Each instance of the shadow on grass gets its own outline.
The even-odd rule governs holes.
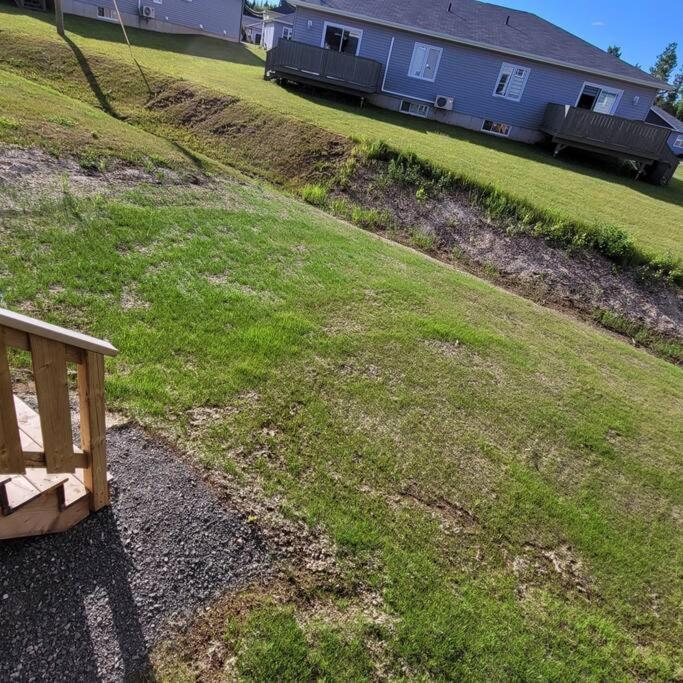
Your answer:
[[[238,44],[217,38],[201,35],[189,35],[171,34],[140,29],[127,26],[125,27],[134,50],[136,47],[176,53],[252,66],[263,66],[264,61],[242,44]],[[125,44],[121,29],[117,23],[108,22],[66,14],[65,19],[66,31],[75,35],[86,38]],[[0,0],[0,14],[29,14],[34,19],[42,21],[54,26],[54,14],[47,12],[28,12],[20,10],[13,5],[7,4],[8,0]]]
[[[374,119],[392,126],[411,130],[418,133],[441,135],[448,138],[461,140],[497,152],[507,154],[552,167],[592,177],[610,184],[624,186],[652,198],[674,205],[683,206],[683,177],[674,177],[667,187],[656,186],[634,178],[635,172],[614,158],[571,148],[564,150],[559,158],[552,157],[551,148],[543,144],[531,145],[524,143],[500,138],[434,121],[411,117],[370,105],[360,106],[360,99],[351,96],[295,84],[286,84],[286,88],[290,94],[324,107],[329,107]]]

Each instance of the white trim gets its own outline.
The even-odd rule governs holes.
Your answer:
[[[430,105],[422,102],[418,103],[408,99],[404,99],[400,101],[399,109],[399,113],[419,118],[426,119],[429,117],[430,111],[429,112]],[[411,106],[426,108],[424,114],[417,113],[410,111]],[[408,111],[404,111],[402,107],[405,102],[410,106]]]
[[[510,134],[512,130],[512,126],[503,122],[497,122],[490,119],[484,119],[481,126],[480,131],[488,134],[500,137],[509,138]],[[490,130],[486,130],[484,127],[487,122],[494,124],[503,125],[507,126],[508,133],[501,133],[494,131]]]
[[[298,6],[315,11],[353,19],[424,36],[435,38],[453,43],[475,47],[507,55],[519,57],[542,63],[554,65],[584,73],[588,73],[616,80],[635,84],[656,90],[673,90],[672,86],[663,82],[659,85],[651,82],[612,73],[564,61],[515,50],[512,50],[482,42],[460,38],[437,32],[420,29],[398,23],[385,21],[360,14],[338,10],[302,0],[288,0],[292,6]]]
[[[433,101],[408,94],[386,89],[386,83],[394,48],[395,38],[392,36],[386,64],[385,66],[381,92],[387,94],[428,103],[433,105]]]
[[[282,28],[281,35],[281,39],[290,40],[292,39],[293,35],[293,26],[291,25],[283,25]],[[289,36],[285,36],[285,32],[288,32]]]
[[[587,81],[585,81],[581,87],[574,106],[577,107],[586,86],[597,88],[601,91],[605,90],[617,94],[616,99],[612,108],[608,115],[613,115],[617,110],[624,92],[624,91],[614,87]],[[605,113],[603,112],[595,112],[598,113]],[[592,108],[591,111],[595,111]]]
[[[500,69],[498,76],[495,82],[492,95],[495,97],[502,98],[514,102],[520,102],[522,98],[530,75],[531,69],[530,67],[515,64],[508,62],[503,62]],[[524,70],[525,73],[523,82],[520,89],[519,97],[512,97],[508,94],[508,90],[511,80],[514,75],[516,70]],[[507,70],[511,71],[505,85],[505,91],[501,94],[497,93],[498,88],[503,75]]]
[[[408,72],[408,77],[428,82],[435,82],[443,53],[443,48],[441,47],[428,44],[416,41],[414,45]],[[421,48],[426,51],[425,62],[422,69],[422,75],[416,75],[413,73],[416,55],[417,50]],[[425,69],[427,68],[428,64],[427,62],[430,50],[434,50],[438,51],[438,56],[433,71],[433,78],[428,78],[424,76]]]
[[[358,29],[353,27],[341,24],[325,21],[323,28],[320,47],[325,48],[325,38],[327,31],[328,27],[339,28],[343,30],[349,31],[349,33],[353,33],[358,34],[358,42],[356,51],[355,55],[358,56],[360,52],[360,49],[364,32],[362,29]]]
[[[674,148],[675,147],[679,147],[683,148],[683,134],[681,134],[676,137],[673,143]]]

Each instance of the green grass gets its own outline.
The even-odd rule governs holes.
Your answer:
[[[657,188],[603,171],[562,160],[553,160],[549,155],[534,148],[369,108],[365,110],[320,97],[304,96],[263,81],[263,57],[260,51],[205,38],[172,36],[130,29],[137,59],[147,68],[209,87],[269,108],[283,115],[296,117],[344,136],[351,134],[372,139],[382,139],[394,147],[415,153],[450,170],[482,182],[488,182],[561,219],[622,227],[633,236],[638,246],[658,256],[670,256],[678,260],[683,255],[681,232],[683,221],[683,178],[680,171],[669,188]],[[103,54],[131,62],[117,26],[67,16],[67,28],[73,42],[85,56]],[[20,14],[15,8],[2,7],[2,32],[11,41],[26,36],[57,41],[48,16]]]
[[[223,191],[140,189],[118,197],[36,203],[28,214],[4,216],[0,236],[0,294],[3,304],[110,339],[122,352],[107,364],[107,402],[191,449],[208,465],[260,485],[333,539],[343,571],[339,589],[322,589],[316,600],[335,605],[316,621],[297,601],[252,611],[230,633],[237,669],[246,679],[362,679],[380,658],[384,675],[477,680],[670,679],[680,667],[680,551],[682,375],[680,370],[595,330],[338,221],[291,199],[265,193],[257,186],[228,185]],[[370,592],[388,619],[380,625],[358,608]],[[548,553],[571,557],[576,569],[557,574]],[[198,423],[192,416],[201,407],[213,408],[214,419]]]
[[[190,171],[195,165],[170,142],[120,122],[100,110],[69,98],[49,88],[25,79],[0,68],[0,141],[28,146],[40,146],[56,156],[75,155],[85,164],[96,164],[111,159],[119,159],[142,165],[150,164]],[[207,160],[205,166],[209,169],[218,165]]]

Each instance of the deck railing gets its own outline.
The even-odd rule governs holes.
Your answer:
[[[660,159],[665,152],[670,131],[662,127],[640,121],[595,112],[570,106],[551,103],[547,105],[542,130],[555,138],[580,143],[621,153],[627,157],[634,157],[650,160]]]
[[[95,511],[109,504],[106,455],[104,384],[104,356],[114,356],[118,351],[109,343],[0,308],[0,474],[22,474],[30,467],[45,467],[48,473],[73,473],[76,468],[83,468],[84,483],[90,494],[90,509]],[[8,347],[27,351],[31,353],[41,432],[35,439],[20,429],[21,415],[16,411],[9,366]],[[67,363],[76,363],[77,369],[80,421],[80,449],[73,442],[67,375]]]
[[[330,87],[369,94],[377,92],[382,71],[382,64],[376,61],[299,42],[284,39],[274,48],[268,51],[266,61],[266,76],[289,76],[296,80],[323,82]]]

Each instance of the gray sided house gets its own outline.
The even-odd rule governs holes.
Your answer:
[[[358,94],[380,107],[533,144],[549,136],[559,152],[564,146],[596,147],[591,131],[601,130],[600,150],[635,160],[642,172],[670,153],[661,127],[644,123],[658,91],[671,88],[667,84],[567,32],[533,14],[470,0],[289,0],[295,8],[292,42],[268,53],[267,76],[301,81]]]
[[[138,28],[169,33],[198,34],[234,41],[240,41],[243,0],[117,0],[124,24]],[[119,22],[113,0],[63,0],[64,12],[94,18],[104,21]]]
[[[653,106],[647,116],[646,121],[650,123],[668,128],[671,132],[668,139],[668,143],[673,153],[680,157],[683,157],[683,122],[657,106]]]
[[[270,10],[266,10],[264,14],[264,21],[263,46],[267,51],[277,46],[280,40],[290,40],[293,38],[294,16],[294,8],[289,9],[286,5],[284,9]]]
[[[245,42],[260,45],[262,44],[263,34],[263,16],[255,16],[245,13],[242,18],[242,40]]]

